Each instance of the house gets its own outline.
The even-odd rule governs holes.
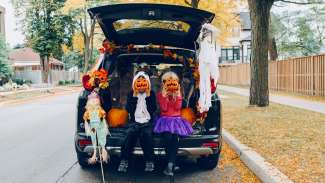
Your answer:
[[[29,48],[20,48],[22,49],[17,49],[12,51],[9,55],[9,59],[13,68],[14,72],[14,76],[16,79],[20,79],[31,80],[33,84],[37,84],[42,83],[41,64],[41,60],[39,54],[34,51],[33,49]],[[63,71],[64,67],[64,63],[54,58],[50,58],[49,65],[50,63],[50,71]]]
[[[5,8],[1,6],[0,7],[0,35],[1,33],[4,37],[5,35]]]
[[[232,35],[228,40],[229,43],[225,46],[221,47],[221,55],[219,59],[219,63],[247,63],[250,61],[251,49],[251,25],[250,16],[248,11],[243,11],[239,13],[238,14],[238,15],[240,19],[240,26],[232,28]]]

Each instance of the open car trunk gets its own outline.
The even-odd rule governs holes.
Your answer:
[[[107,38],[119,45],[125,45],[129,44],[142,45],[152,44],[170,46],[190,49],[194,50],[194,43],[200,32],[202,24],[211,22],[214,17],[213,13],[206,11],[183,6],[160,4],[150,4],[136,3],[134,4],[120,4],[103,6],[89,9],[88,11],[91,17],[98,20],[98,22]]]
[[[196,105],[199,97],[198,94],[198,89],[191,94],[189,91],[194,88],[195,82],[192,73],[192,68],[186,64],[177,62],[171,58],[167,58],[162,54],[152,51],[149,53],[144,53],[140,51],[135,53],[129,52],[120,54],[115,57],[107,57],[101,65],[106,70],[113,70],[108,67],[114,67],[113,72],[110,76],[110,84],[109,89],[101,91],[101,95],[104,100],[104,109],[111,107],[116,108],[125,108],[127,101],[127,95],[132,89],[132,82],[134,74],[138,66],[145,63],[150,77],[152,90],[157,94],[160,90],[161,83],[160,78],[161,73],[167,68],[168,68],[179,75],[182,89],[183,101],[183,108],[188,107],[192,108],[193,111],[196,111]],[[197,122],[193,127],[195,133],[191,136],[194,138],[199,135],[203,135],[220,134],[220,101],[217,94],[212,102],[213,107],[211,107],[205,120],[202,124]],[[110,128],[113,137],[108,137],[109,141],[114,141],[114,143],[122,143],[125,136],[128,125],[124,126],[125,127]],[[194,52],[192,51],[179,49],[175,49],[172,51],[185,57],[194,57]],[[82,116],[85,111],[79,110],[78,117],[82,124]],[[84,96],[85,100],[81,103],[79,105],[85,105],[86,101],[87,91],[85,91]],[[159,136],[155,134],[157,145],[161,144]],[[159,115],[159,108],[152,118],[155,118]],[[82,128],[83,125],[79,125],[78,128],[80,132],[85,131]],[[115,59],[114,66],[107,63],[112,63],[110,59]],[[111,106],[107,106],[108,102]],[[79,106],[80,110],[83,106]],[[157,105],[159,107],[158,102]]]

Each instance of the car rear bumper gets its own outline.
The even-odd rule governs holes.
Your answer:
[[[178,156],[205,156],[209,155],[214,154],[215,150],[211,148],[207,147],[194,147],[190,148],[179,148],[178,151]],[[111,155],[117,155],[119,156],[121,152],[121,147],[106,147],[106,148]],[[163,156],[166,154],[164,150],[164,148],[154,148],[154,154],[157,156]],[[142,148],[136,147],[133,152],[134,155],[142,156],[143,154]],[[86,146],[83,151],[83,152],[89,154],[90,156],[93,152],[93,147],[91,146]]]
[[[180,139],[179,147],[178,152],[178,156],[191,156],[195,157],[202,156],[206,156],[214,154],[219,153],[221,146],[221,137],[218,135],[200,135],[198,136],[192,136]],[[111,155],[120,155],[121,151],[121,146],[124,142],[123,138],[114,136],[116,137],[109,137],[107,140],[107,144],[106,148]],[[76,149],[77,153],[80,153],[86,155],[91,155],[93,152],[93,147],[91,144],[81,147],[78,144],[78,140],[83,139],[90,139],[83,133],[77,133],[75,137],[75,141]],[[153,138],[154,144],[154,154],[158,156],[164,156],[165,152],[160,138],[158,137]],[[133,154],[141,156],[143,153],[142,149],[137,145],[134,149]]]

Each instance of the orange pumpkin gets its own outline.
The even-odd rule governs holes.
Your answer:
[[[134,83],[134,90],[137,92],[142,93],[147,91],[148,89],[149,91],[149,84],[147,80],[143,77],[140,77],[136,79]]]
[[[128,112],[126,110],[117,108],[112,108],[107,114],[107,121],[110,127],[120,127],[125,126],[128,120]]]
[[[192,125],[195,123],[196,119],[195,113],[194,113],[192,109],[188,107],[189,108],[183,108],[181,111],[181,115],[186,121],[190,122],[191,126]]]
[[[165,83],[165,87],[168,92],[175,92],[179,90],[179,85],[178,80],[173,78],[170,78],[166,80]]]

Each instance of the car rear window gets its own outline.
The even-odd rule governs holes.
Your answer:
[[[125,29],[136,29],[141,28],[145,29],[154,28],[164,29],[176,31],[188,32],[190,28],[190,25],[184,22],[180,21],[175,21],[155,20],[145,20],[127,19],[122,19],[114,22],[113,25],[116,31],[117,31]]]

